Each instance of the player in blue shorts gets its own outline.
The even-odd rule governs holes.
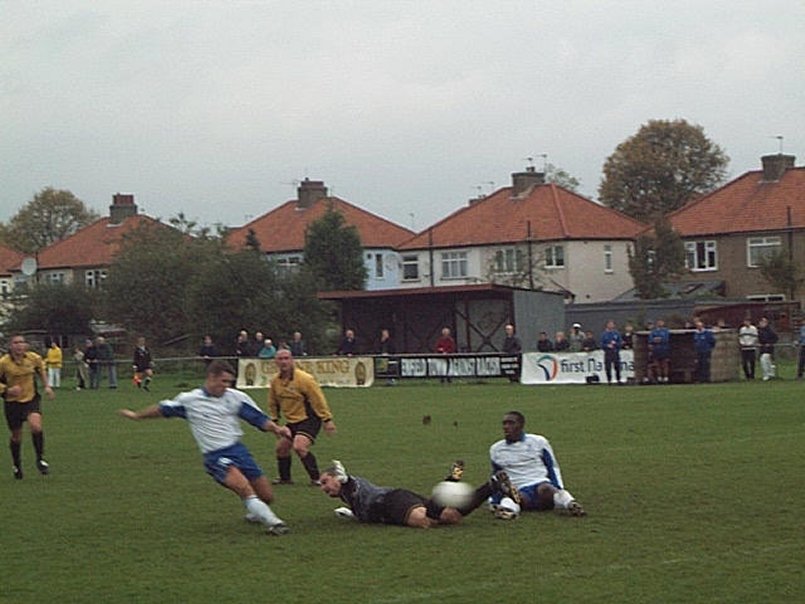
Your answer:
[[[181,393],[171,400],[166,400],[136,412],[129,409],[119,410],[122,416],[134,420],[165,417],[181,417],[188,421],[193,435],[203,455],[206,470],[218,483],[236,493],[242,500],[246,508],[248,520],[265,524],[270,535],[281,535],[288,532],[287,526],[271,509],[268,504],[274,499],[270,483],[247,449],[240,441],[243,433],[239,420],[244,420],[264,432],[269,432],[291,439],[290,430],[271,421],[248,395],[231,387],[236,375],[234,369],[224,360],[214,360],[207,367],[204,385],[189,392]]]
[[[548,440],[543,436],[524,432],[525,419],[522,413],[510,410],[503,418],[503,427],[504,439],[495,442],[489,449],[493,472],[504,471],[517,490],[511,498],[519,507],[515,512],[532,510],[541,511],[555,509],[564,510],[575,517],[587,515],[583,508],[563,486],[561,472],[555,455]],[[492,506],[500,506],[502,498],[499,494],[491,498]],[[500,518],[510,510],[498,509]]]

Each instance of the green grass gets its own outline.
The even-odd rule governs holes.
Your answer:
[[[293,463],[298,485],[279,488],[274,508],[294,531],[285,538],[270,538],[242,520],[244,510],[236,497],[207,478],[186,424],[178,419],[132,423],[114,415],[120,406],[141,407],[188,387],[188,377],[158,376],[151,394],[135,390],[123,380],[119,391],[59,391],[56,402],[45,402],[46,450],[54,472],[45,479],[36,474],[28,434],[24,448],[25,480],[13,481],[5,448],[0,490],[3,511],[0,601],[5,602],[414,602],[805,602],[803,519],[805,515],[805,409],[802,383],[787,380],[768,383],[654,387],[526,387],[507,383],[461,384],[404,383],[392,388],[326,391],[340,431],[334,437],[321,437],[314,450],[322,466],[335,456],[352,472],[381,483],[428,492],[456,457],[467,460],[466,480],[477,483],[486,479],[488,446],[499,437],[502,413],[519,408],[528,418],[527,428],[551,438],[569,489],[585,504],[589,517],[579,520],[552,513],[524,515],[512,522],[496,521],[482,508],[458,526],[428,531],[351,523],[331,513],[340,503],[305,485],[298,460]],[[246,443],[266,470],[274,475],[273,437],[247,428]],[[258,403],[265,404],[265,391],[252,391]]]

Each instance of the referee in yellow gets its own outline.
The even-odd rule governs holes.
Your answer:
[[[294,366],[294,361],[290,350],[282,349],[277,352],[275,359],[279,372],[270,384],[269,403],[269,416],[277,425],[283,416],[292,434],[292,440],[279,436],[276,447],[279,477],[273,484],[292,484],[291,475],[291,449],[298,455],[310,478],[311,484],[318,485],[320,474],[316,459],[310,449],[323,425],[325,432],[329,434],[335,433],[336,428],[331,411],[321,388],[312,375]]]
[[[38,375],[49,398],[53,400],[54,394],[48,380],[43,360],[40,355],[29,351],[25,337],[20,334],[15,334],[11,336],[9,352],[0,358],[0,394],[4,399],[4,408],[7,424],[11,433],[10,448],[12,456],[14,477],[19,480],[23,478],[21,459],[22,426],[27,420],[30,427],[37,460],[36,465],[39,472],[44,475],[49,474],[49,466],[43,457],[44,449],[44,437],[42,427],[42,415],[40,407],[40,395],[37,390],[35,376]]]

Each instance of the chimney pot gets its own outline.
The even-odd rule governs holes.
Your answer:
[[[300,184],[297,190],[297,208],[310,208],[317,200],[328,197],[328,190],[323,181],[312,181],[306,178]]]
[[[117,193],[113,195],[113,202],[110,206],[110,224],[120,224],[128,217],[137,215],[137,206],[134,201],[134,194],[125,194]]]
[[[525,172],[512,173],[512,197],[518,197],[528,192],[532,187],[545,184],[545,174],[541,172],[537,172],[533,166],[528,166]]]

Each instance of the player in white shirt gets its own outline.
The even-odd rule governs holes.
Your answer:
[[[583,508],[564,487],[558,462],[549,442],[544,436],[524,432],[525,419],[522,413],[514,410],[505,414],[502,422],[504,439],[496,442],[489,448],[493,472],[506,471],[511,482],[516,488],[518,497],[512,498],[522,511],[534,510],[541,511],[553,509],[564,510],[575,517],[587,515]],[[492,496],[491,501],[494,507],[501,503],[501,496]]]
[[[239,420],[244,420],[259,429],[290,439],[291,435],[289,428],[278,425],[269,419],[247,394],[230,387],[235,379],[235,371],[225,360],[215,360],[208,364],[204,386],[178,395],[173,400],[166,400],[136,412],[129,409],[122,409],[119,414],[133,420],[166,417],[180,417],[186,419],[190,425],[192,433],[203,455],[206,470],[218,483],[236,493],[242,500],[247,510],[247,520],[264,523],[270,535],[281,535],[289,532],[286,524],[276,516],[268,505],[274,499],[270,483],[245,446],[240,442],[243,432]]]

